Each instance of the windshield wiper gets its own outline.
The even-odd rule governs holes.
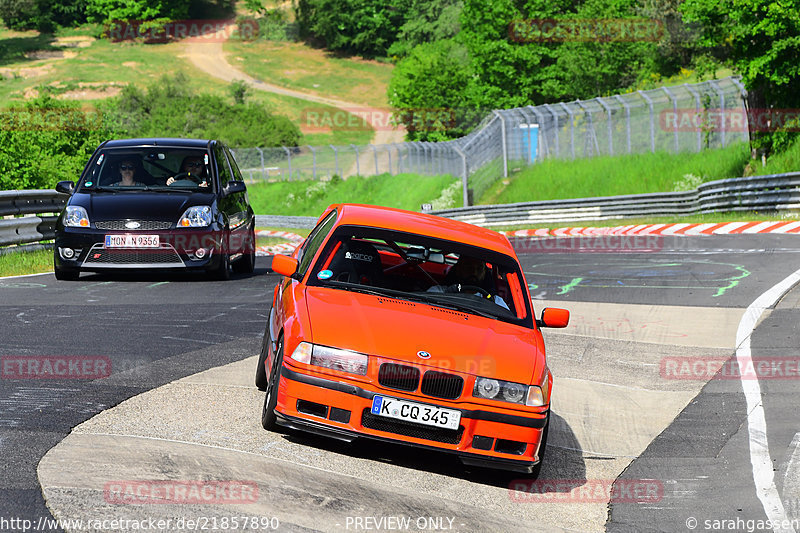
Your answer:
[[[486,318],[497,319],[498,316],[452,300],[449,296],[442,293],[415,293],[413,296],[418,298],[418,300],[432,305],[456,311],[465,312],[471,314],[475,314]],[[448,299],[446,302],[442,302],[439,298],[443,296]]]

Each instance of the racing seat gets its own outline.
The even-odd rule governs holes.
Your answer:
[[[379,253],[373,245],[361,241],[345,240],[340,245],[328,268],[333,272],[332,280],[376,286],[381,286],[383,282],[383,269]]]

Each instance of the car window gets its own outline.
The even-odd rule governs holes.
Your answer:
[[[297,259],[299,263],[297,271],[300,277],[304,276],[316,252],[330,232],[336,220],[337,212],[335,209],[322,221],[316,227],[305,240],[303,244],[298,251]]]
[[[96,155],[79,184],[83,192],[89,192],[110,189],[121,191],[168,187],[172,190],[211,190],[208,153],[204,149],[171,147],[125,147],[123,148],[106,148]]]
[[[220,182],[220,187],[223,188],[232,178],[230,166],[221,144],[217,143],[214,147],[215,156],[216,156]]]
[[[232,169],[233,179],[239,181],[244,181],[241,173],[236,162],[235,158],[229,149],[225,146],[225,152],[228,157],[231,169]]]
[[[458,242],[449,241],[428,236],[382,229],[346,225],[338,227],[326,243],[311,271],[308,284],[353,291],[360,291],[426,303],[501,320],[533,328],[531,305],[519,280],[524,279],[517,260],[507,255]]]

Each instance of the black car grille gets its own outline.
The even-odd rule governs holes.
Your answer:
[[[122,250],[97,248],[90,250],[85,260],[84,264],[88,265],[97,264],[128,265],[126,264],[155,264],[159,265],[170,264],[184,264],[175,250],[172,247],[143,250],[132,250],[126,249]]]
[[[380,367],[378,377],[379,384],[388,388],[406,391],[415,391],[418,387],[420,376],[420,372],[417,368],[409,366],[390,363],[383,363]]]
[[[169,221],[141,220],[111,220],[107,221],[96,221],[95,226],[97,229],[104,230],[144,231],[163,230],[169,229],[173,226],[173,222]],[[139,227],[131,229],[125,226],[130,222],[139,222]]]
[[[459,426],[458,430],[421,426],[414,424],[397,421],[373,415],[369,408],[365,408],[362,413],[362,426],[369,429],[415,438],[450,444],[458,444],[461,440],[464,430],[464,426]]]
[[[457,375],[434,371],[426,371],[423,377],[422,382],[421,392],[426,395],[446,399],[455,399],[461,396],[464,382],[463,378]]]

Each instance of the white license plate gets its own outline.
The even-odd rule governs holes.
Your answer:
[[[110,248],[155,248],[159,247],[159,235],[143,235],[121,234],[115,235],[105,235],[105,247]]]
[[[374,415],[438,427],[458,430],[461,415],[460,411],[431,405],[417,403],[384,396],[376,395],[373,399],[371,411]]]

